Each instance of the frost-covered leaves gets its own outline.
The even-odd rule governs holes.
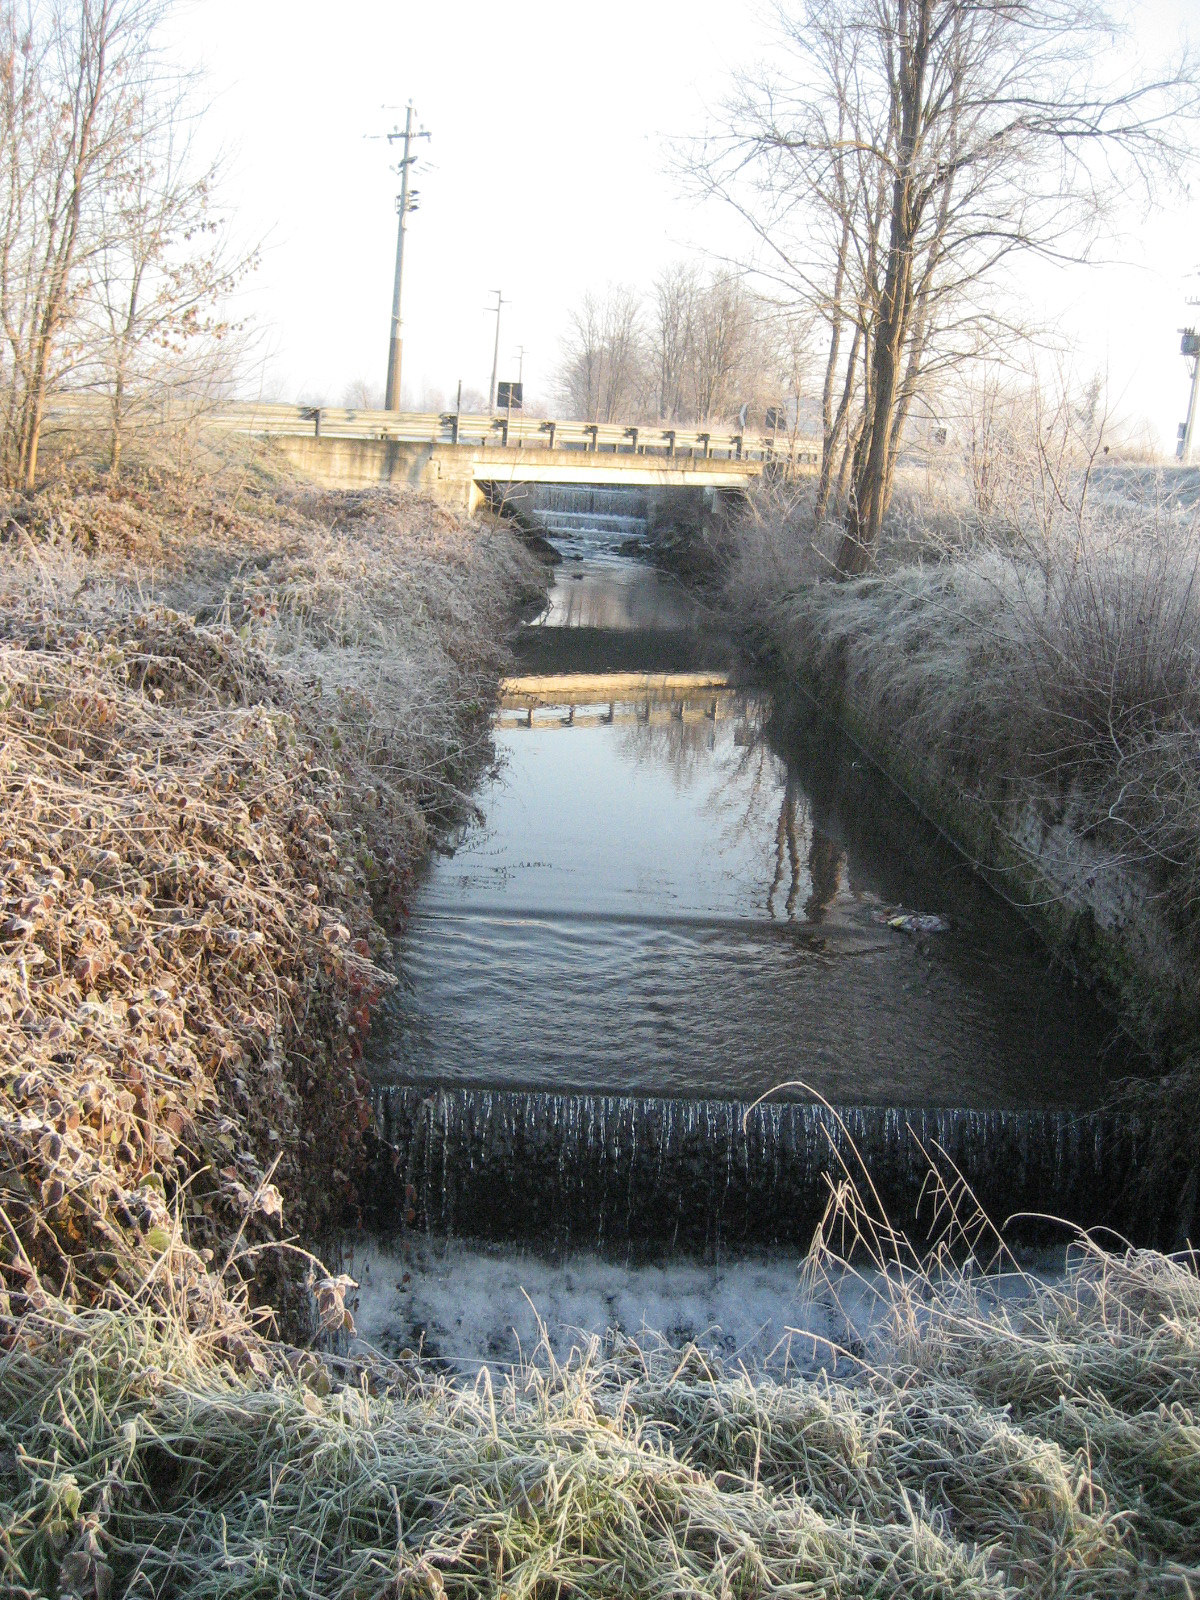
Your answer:
[[[536,580],[535,566],[508,532],[466,523],[409,492],[320,493],[238,471],[234,490],[161,472],[112,487],[80,475],[34,498],[0,504],[0,994],[0,1207],[0,1276],[19,1309],[36,1279],[79,1300],[144,1284],[181,1284],[204,1307],[230,1252],[267,1297],[280,1292],[257,1248],[283,1230],[315,1244],[353,1209],[371,1119],[358,1060],[386,979],[375,960],[387,944],[372,908],[387,920],[403,911],[428,834],[426,814],[452,804],[487,736],[485,707],[499,659],[496,642],[515,594]],[[155,590],[179,609],[144,602],[145,573],[124,564],[130,555],[156,557]]]
[[[170,613],[153,612],[116,624],[106,636],[31,626],[26,643],[0,645],[0,1197],[10,1227],[0,1238],[0,1272],[20,1307],[34,1271],[46,1286],[86,1299],[114,1283],[135,1290],[165,1250],[199,1270],[201,1249],[222,1256],[244,1222],[243,1243],[267,1239],[280,1226],[315,1232],[352,1206],[368,1111],[356,1065],[374,1006],[388,980],[371,955],[382,943],[334,772],[318,763],[286,707],[288,692],[257,653]]]

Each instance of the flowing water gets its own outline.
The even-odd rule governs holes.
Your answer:
[[[1137,1128],[1102,1107],[1115,1079],[1135,1067],[1107,1017],[1050,964],[1021,919],[980,883],[814,707],[786,702],[738,674],[731,646],[698,603],[644,554],[644,509],[630,493],[543,489],[538,512],[562,558],[543,614],[521,628],[518,669],[495,717],[496,766],[478,787],[478,813],[432,862],[400,951],[404,981],[371,1060],[380,1124],[394,1152],[378,1185],[380,1226],[572,1253],[630,1263],[680,1254],[717,1263],[807,1243],[837,1178],[863,1161],[892,1219],[911,1226],[932,1156],[948,1176],[960,1171],[993,1216],[1023,1210],[1131,1225],[1119,1197],[1137,1158]]]

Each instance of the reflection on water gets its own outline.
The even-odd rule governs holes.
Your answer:
[[[695,628],[699,620],[696,605],[675,579],[654,569],[628,561],[621,566],[590,563],[578,558],[565,561],[551,590],[545,611],[533,625],[548,628],[596,628],[620,630],[640,629],[673,632]]]
[[[511,686],[496,720],[497,769],[478,792],[479,811],[428,873],[403,951],[404,989],[374,1064],[378,1082],[743,1100],[799,1079],[836,1104],[1030,1109],[1095,1105],[1126,1061],[1096,1007],[1048,970],[1044,951],[823,721],[693,667],[698,648],[680,664],[681,639],[721,652],[693,600],[647,566],[606,559],[560,566],[547,612],[527,629],[521,650],[525,675]],[[936,912],[950,921],[950,931],[921,939],[885,925],[894,911]],[[630,664],[628,639],[646,635],[675,665]]]

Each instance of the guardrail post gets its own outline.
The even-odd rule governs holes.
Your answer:
[[[668,442],[668,457],[672,459],[675,455],[676,435],[675,429],[665,430],[665,436]]]
[[[591,438],[590,449],[592,453],[598,453],[598,437],[599,427],[596,423],[590,425],[586,425],[584,431],[590,434]]]
[[[710,445],[711,435],[708,433],[700,433],[698,437],[703,446],[703,459],[708,459],[711,454],[711,449]]]
[[[551,452],[555,449],[555,444],[557,425],[553,420],[542,424],[542,428],[548,432],[549,440],[548,447]]]
[[[639,429],[636,425],[625,429],[626,436],[630,438],[631,442],[631,452],[637,455],[638,449]]]
[[[735,454],[734,459],[739,460],[743,459],[744,440],[744,436],[740,434],[735,437]]]

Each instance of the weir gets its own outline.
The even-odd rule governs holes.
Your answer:
[[[877,1198],[893,1225],[921,1238],[936,1222],[937,1171],[950,1189],[961,1173],[980,1204],[996,1222],[1027,1212],[1016,1237],[1038,1239],[1062,1233],[1032,1216],[1088,1216],[1127,1235],[1145,1225],[1128,1185],[1143,1137],[1136,1118],[1103,1112],[976,1110],[852,1106],[835,1111],[814,1103],[769,1103],[751,1107],[731,1101],[392,1087],[376,1092],[378,1126],[395,1153],[379,1186],[379,1221],[396,1227],[410,1207],[417,1227],[446,1235],[632,1253],[680,1248],[709,1254],[749,1246],[808,1247],[836,1186],[851,1179],[875,1215]],[[974,1210],[959,1197],[964,1223]]]

